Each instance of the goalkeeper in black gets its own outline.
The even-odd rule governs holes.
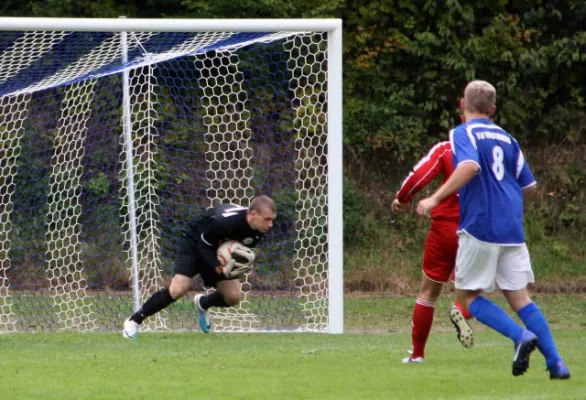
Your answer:
[[[174,266],[174,274],[169,287],[159,290],[144,303],[141,308],[124,322],[123,337],[128,338],[135,338],[144,319],[160,311],[187,294],[194,277],[200,274],[206,287],[216,287],[215,291],[207,295],[198,294],[194,298],[201,330],[207,334],[212,330],[208,309],[213,306],[218,307],[228,307],[237,305],[240,301],[240,287],[238,277],[252,269],[254,254],[251,250],[272,227],[277,213],[276,206],[272,199],[266,196],[254,197],[248,208],[225,204],[209,209],[202,218],[188,225],[181,233],[178,252]],[[242,244],[232,249],[232,260],[223,265],[218,261],[217,250],[221,243],[230,240],[236,240]]]

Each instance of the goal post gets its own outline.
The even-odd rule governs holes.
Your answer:
[[[259,19],[241,20],[20,18],[0,17],[0,284],[0,332],[47,330],[113,331],[120,329],[123,319],[171,279],[179,231],[209,207],[226,201],[246,207],[256,194],[273,196],[279,211],[274,229],[261,245],[254,271],[241,279],[242,304],[228,309],[213,309],[215,331],[256,331],[343,332],[342,107],[342,22],[338,19]],[[191,297],[195,291],[210,290],[196,280],[189,296],[144,322],[146,331],[197,331]]]

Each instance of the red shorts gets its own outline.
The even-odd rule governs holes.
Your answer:
[[[423,261],[423,272],[431,280],[442,283],[446,283],[450,278],[455,266],[458,244],[458,239],[457,232],[458,222],[447,220],[433,220],[426,240]]]

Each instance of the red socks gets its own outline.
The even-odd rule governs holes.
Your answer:
[[[410,357],[415,358],[420,357],[424,358],[424,352],[426,343],[432,326],[435,307],[435,302],[425,300],[418,298],[414,307],[412,325],[412,335],[413,353]]]
[[[470,313],[466,308],[456,301],[453,304],[454,307],[458,308],[463,315],[466,320],[473,318],[473,317]]]

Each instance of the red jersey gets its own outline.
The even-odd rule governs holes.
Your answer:
[[[446,182],[454,170],[450,142],[446,141],[437,144],[415,165],[412,171],[403,182],[401,187],[396,196],[401,203],[407,203],[412,201],[415,195],[439,175],[442,174],[442,183]],[[440,202],[438,206],[433,209],[431,215],[432,219],[446,219],[459,221],[459,206],[457,194],[456,192]]]

